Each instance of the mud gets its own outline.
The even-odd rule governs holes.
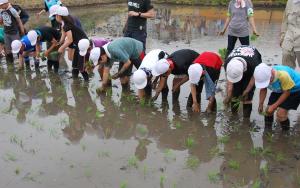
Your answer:
[[[63,62],[59,75],[48,73],[44,65],[37,73],[34,69],[24,72],[13,71],[3,60],[0,69],[0,188],[42,188],[46,187],[61,188],[87,187],[110,188],[120,187],[125,188],[178,188],[251,187],[255,188],[264,187],[277,188],[296,187],[300,186],[300,151],[299,134],[300,112],[295,110],[290,113],[293,127],[290,132],[282,133],[279,127],[269,130],[264,129],[263,117],[257,114],[257,91],[255,95],[252,117],[244,121],[241,114],[233,116],[222,104],[225,84],[224,71],[219,82],[217,95],[218,109],[217,114],[209,115],[204,112],[196,115],[185,108],[189,90],[188,83],[182,87],[179,101],[173,102],[170,92],[167,104],[160,99],[153,104],[137,104],[136,91],[132,84],[130,92],[122,92],[119,80],[113,81],[113,88],[101,96],[96,94],[96,89],[100,87],[99,75],[95,73],[89,84],[70,79],[70,62]],[[149,21],[147,49],[161,48],[169,52],[184,48],[190,48],[201,52],[205,50],[214,51],[226,47],[226,37],[219,37],[215,34],[224,24],[225,8],[161,6],[158,11],[158,18]],[[114,38],[122,35],[122,28],[127,10],[119,5],[77,9],[70,10],[81,18],[89,35]],[[281,51],[279,45],[279,38],[282,10],[256,10],[257,24],[261,37],[252,43],[263,53],[263,61],[272,64],[281,64]],[[202,112],[207,103],[202,96]],[[31,26],[39,24],[36,22],[31,22]],[[117,71],[115,66],[112,72]]]

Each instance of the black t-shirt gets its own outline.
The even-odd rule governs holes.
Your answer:
[[[171,54],[168,58],[169,59],[171,59],[174,63],[174,69],[172,70],[172,74],[177,75],[188,74],[188,69],[189,67],[199,55],[196,51],[188,49],[181,49],[183,50],[179,50]]]
[[[259,52],[256,48],[252,46],[247,46],[243,45],[236,48],[230,53],[228,57],[225,61],[224,67],[226,71],[228,63],[230,62],[232,58],[236,57],[240,57],[244,59],[247,63],[247,69],[245,73],[243,73],[252,76],[257,65],[258,66],[262,61],[261,55]]]
[[[53,38],[58,41],[59,41],[61,36],[60,32],[55,29],[51,27],[45,26],[41,27],[40,27],[36,29],[38,33],[39,32],[40,32],[39,35],[41,37],[40,40],[42,42],[52,42],[52,40]]]
[[[29,18],[29,14],[21,7],[18,5],[12,5],[12,7],[16,9],[19,14],[20,18],[20,19],[24,19]]]
[[[80,28],[71,23],[65,23],[63,27],[63,30],[66,32],[71,31],[72,33],[73,39],[73,43],[69,46],[73,45],[77,46],[80,40],[85,38],[88,39],[88,38],[84,31]]]
[[[128,11],[132,11],[144,13],[149,11],[149,10],[153,9],[153,7],[150,0],[128,0]],[[133,16],[135,17],[128,17],[127,27],[127,31],[133,31],[142,30],[146,31],[147,25],[147,19],[145,18],[137,17]]]

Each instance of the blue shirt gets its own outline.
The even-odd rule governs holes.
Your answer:
[[[292,93],[300,91],[300,73],[299,73],[293,69],[287,66],[277,65],[279,66],[273,66],[273,69],[276,70],[275,80],[270,84],[268,88],[274,92],[277,93],[281,93],[284,91],[290,90],[291,92]]]
[[[22,37],[21,41],[24,46],[25,46],[24,51],[29,52],[35,51],[35,46],[32,46],[29,40],[27,35],[26,35]]]

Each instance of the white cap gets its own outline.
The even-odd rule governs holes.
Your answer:
[[[145,72],[143,70],[139,69],[138,70],[134,72],[133,77],[133,81],[137,89],[144,89],[146,86],[148,81],[147,80],[147,76]]]
[[[167,60],[168,59],[162,59],[158,61],[155,65],[152,71],[153,76],[159,76],[167,72],[170,66],[170,65]]]
[[[97,47],[95,48],[94,48],[91,50],[89,60],[92,61],[95,66],[98,65],[99,57],[100,59],[101,49]]]
[[[240,58],[233,58],[228,64],[226,70],[227,77],[228,81],[233,82],[231,83],[235,83],[240,82],[243,76],[244,70],[244,64],[242,59]]]
[[[0,5],[2,5],[9,2],[7,1],[9,0],[0,0]]]
[[[266,64],[264,63],[262,63],[256,67],[254,73],[255,85],[258,89],[267,88],[269,86],[271,77],[272,75],[272,68]]]
[[[22,44],[20,40],[15,40],[11,43],[12,53],[16,54],[19,53],[22,46]]]
[[[188,71],[189,79],[189,81],[193,84],[198,84],[200,80],[201,76],[203,72],[203,69],[201,65],[197,63],[193,64],[189,67]]]
[[[69,12],[67,7],[63,7],[61,6],[59,7],[58,7],[55,13],[56,15],[63,16],[69,16]]]
[[[80,50],[79,54],[82,56],[85,56],[89,47],[90,47],[90,41],[87,39],[81,39],[78,44],[79,52]]]
[[[34,46],[36,45],[38,36],[37,32],[34,30],[32,30],[28,32],[27,36],[29,40],[31,45]]]
[[[49,10],[49,18],[50,18],[56,15],[58,13],[56,13],[58,9],[60,6],[61,5],[56,4],[52,6],[51,6]]]

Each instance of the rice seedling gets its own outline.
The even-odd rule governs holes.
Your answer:
[[[100,111],[97,111],[95,115],[96,119],[100,119],[100,118],[104,117],[104,113],[103,115]]]
[[[195,138],[192,138],[190,135],[186,140],[186,147],[188,148],[192,148],[196,143],[197,142],[193,139]]]
[[[218,52],[222,59],[225,60],[227,52],[227,48],[222,48],[218,50]]]
[[[233,169],[234,170],[238,170],[240,167],[240,163],[234,160],[230,160],[228,164],[229,168]]]
[[[200,160],[195,156],[192,156],[188,157],[188,158],[186,162],[186,167],[190,169],[195,170],[200,164]]]
[[[15,172],[16,175],[19,175],[21,170],[19,167],[16,167]]]
[[[254,34],[252,34],[250,38],[251,41],[253,42],[257,40],[259,36],[258,36]]]
[[[216,184],[221,180],[220,173],[216,172],[209,172],[208,174],[208,178],[210,182],[211,183]]]
[[[97,155],[99,159],[100,158],[109,158],[111,156],[110,152],[106,151],[99,151]]]
[[[137,130],[139,133],[140,134],[143,136],[147,135],[148,134],[148,130],[146,126],[142,125],[138,125],[140,126],[137,126]]]
[[[172,188],[177,188],[177,184],[175,183],[173,183]]]
[[[251,156],[255,157],[259,157],[257,156],[261,155],[262,151],[262,148],[251,148],[250,152],[249,152]]]
[[[164,159],[168,162],[172,161],[176,161],[176,157],[174,153],[171,149],[166,149],[164,152]]]
[[[17,159],[16,154],[15,154],[11,152],[9,152],[5,153],[5,155],[3,157],[4,160],[6,161],[10,161],[14,162],[18,160]]]
[[[219,142],[223,144],[227,144],[229,142],[230,138],[229,136],[222,136],[224,137],[219,137],[218,139],[218,143]]]
[[[52,128],[50,128],[49,131],[50,138],[51,137],[55,139],[59,139],[59,133],[56,129]]]
[[[256,180],[252,185],[252,188],[260,188],[261,186],[261,181],[260,180]]]
[[[273,157],[274,155],[274,154],[271,148],[269,147],[267,147],[263,149],[262,152],[262,156],[267,157]]]
[[[23,142],[21,138],[20,138],[16,135],[12,135],[10,138],[10,142],[19,146],[22,148],[23,148]]]
[[[30,121],[28,122],[31,126],[32,127],[38,131],[44,131],[44,127],[40,124],[35,121]]]
[[[235,150],[242,150],[242,145],[240,141],[239,140],[236,144],[235,148],[237,149]]]
[[[277,153],[275,157],[275,160],[278,162],[282,162],[286,161],[286,158],[284,154],[280,152],[281,153]]]
[[[86,168],[84,172],[85,177],[87,178],[91,178],[92,177],[92,173],[90,169]]]
[[[219,147],[217,146],[214,147],[209,150],[209,154],[212,156],[220,156],[224,155],[224,152],[220,151]]]
[[[129,158],[128,161],[128,166],[131,167],[138,168],[138,160],[136,156],[133,156]]]
[[[143,170],[143,174],[145,179],[148,172],[148,168],[147,165],[144,165]]]
[[[122,183],[121,181],[120,188],[127,188],[127,182],[123,181]]]
[[[86,150],[86,146],[87,145],[83,144],[81,146],[82,151],[85,152]]]
[[[264,164],[266,165],[263,165],[260,169],[263,175],[266,177],[268,176],[269,169],[268,164]]]
[[[274,139],[272,138],[274,138],[272,133],[267,132],[266,135],[266,137],[267,141],[273,143],[274,141]]]
[[[86,109],[86,113],[90,113],[93,109],[91,107],[87,107]]]
[[[240,109],[240,108],[242,105],[241,106],[242,102],[242,98],[234,98],[230,101],[233,103],[233,108],[236,109]]]
[[[162,174],[160,177],[160,185],[163,186],[166,179],[166,176]]]

